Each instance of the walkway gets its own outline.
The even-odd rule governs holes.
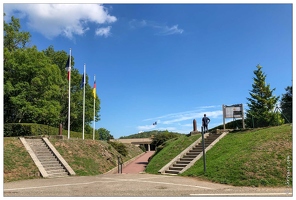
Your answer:
[[[122,172],[124,174],[135,174],[139,173],[144,172],[145,169],[148,163],[148,161],[149,157],[153,155],[156,152],[154,151],[147,151],[147,152],[127,165],[128,166],[124,166]]]

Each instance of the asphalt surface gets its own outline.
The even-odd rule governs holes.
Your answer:
[[[176,176],[145,174],[143,172],[148,162],[148,158],[155,152],[147,152],[123,168],[122,174],[115,173],[113,174],[104,174],[96,176],[71,176],[62,178],[46,179],[39,179],[18,181],[14,182],[4,183],[3,192],[3,197],[210,197],[221,197],[230,196],[243,197],[247,196],[258,197],[266,197],[270,196],[283,197],[292,196],[292,187],[276,188],[265,188],[237,187],[209,182],[200,180],[196,178]]]

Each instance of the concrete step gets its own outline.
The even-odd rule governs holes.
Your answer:
[[[184,161],[178,160],[180,161],[176,161],[176,165],[187,165],[192,161]]]
[[[193,159],[197,156],[195,155],[184,155],[183,158],[186,158]]]
[[[69,175],[69,173],[67,170],[60,162],[49,147],[47,145],[45,141],[41,138],[26,138],[26,141],[33,151],[35,155],[43,167],[43,168],[47,173],[50,178],[57,177],[64,177]]]
[[[57,166],[45,166],[44,169],[46,170],[50,170],[48,171],[53,170],[58,170],[56,169],[62,170],[66,170],[62,167],[64,166],[58,165],[60,166],[55,165]]]
[[[189,165],[189,162],[185,164],[175,162],[177,163],[173,164],[173,167],[176,167],[183,168],[187,166],[188,163]]]
[[[56,162],[44,162],[40,163],[42,164],[44,168],[58,167],[63,168],[63,167],[60,163]]]
[[[186,155],[195,156],[195,157],[201,153],[199,152],[192,152],[190,151],[185,154]]]
[[[64,177],[69,176],[67,172],[63,172],[65,173],[55,173],[47,174],[50,176],[47,178],[51,178]]]
[[[183,158],[185,157],[181,158],[180,157],[179,161],[184,162],[190,162],[194,159],[190,158]]]
[[[53,161],[57,161],[52,158],[42,158],[44,159],[39,159],[40,162],[44,164],[45,163],[52,162]]]
[[[180,171],[184,168],[182,167],[176,167],[172,166],[174,167],[169,167],[169,170],[178,171]]]
[[[202,146],[198,147],[195,147],[190,150],[191,151],[202,151]]]
[[[166,170],[165,173],[170,174],[179,174],[179,171],[171,170]]]
[[[51,174],[62,173],[66,172],[67,173],[65,169],[51,169],[46,171],[48,172],[46,173]]]
[[[163,169],[165,174],[178,174],[178,170],[182,171],[186,169],[183,169],[189,167],[190,164],[191,166],[192,161],[202,154],[204,149],[205,147],[205,149],[211,145],[215,140],[221,136],[220,134],[215,134],[209,133],[211,134],[207,134],[204,139],[204,142],[199,140],[199,143],[195,144],[194,147],[188,150],[187,151],[183,157],[176,161],[172,164],[169,166],[167,170]]]

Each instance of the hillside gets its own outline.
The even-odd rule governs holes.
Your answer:
[[[222,139],[206,154],[207,168],[206,174],[203,170],[203,163],[202,159],[197,162],[189,169],[181,175],[195,177],[215,182],[239,186],[292,186],[292,127],[289,123],[281,126],[233,132],[228,134]],[[117,166],[117,155],[119,154],[108,142],[86,139],[85,140],[79,139],[63,140],[49,139],[52,143],[73,169],[79,176],[96,175],[104,173]],[[4,182],[26,179],[38,178],[38,170],[27,152],[18,138],[14,137],[4,137]],[[155,154],[146,167],[146,173],[152,173],[157,174],[162,167],[201,136],[201,134],[191,136],[181,135],[180,137],[171,139],[163,144],[163,148]],[[125,161],[142,153],[141,149],[132,145],[126,145],[128,149],[128,155],[121,158]]]
[[[203,159],[201,159],[195,163],[192,167],[183,173],[182,176],[192,176],[219,183],[241,186],[279,186],[283,187],[292,184],[292,127],[290,124],[280,126],[242,131],[238,131],[228,134],[213,147],[206,155],[206,173],[204,173],[203,164]],[[175,147],[175,145],[181,143],[181,139],[189,140],[190,137],[186,138],[180,138],[174,141],[170,141],[163,150],[153,157],[146,168],[146,173],[156,173],[172,158],[168,155]],[[155,166],[159,161],[163,161],[161,165]]]
[[[72,168],[76,174],[82,176],[97,175],[105,173],[117,166],[117,156],[120,155],[111,145],[104,141],[85,139],[86,140],[78,139],[64,140],[50,139],[51,142],[68,163]],[[40,178],[38,170],[33,161],[21,142],[17,137],[4,137],[4,182],[28,179]],[[127,147],[128,155],[126,156],[122,156],[123,162],[124,162],[144,152],[139,148],[130,144],[123,144]]]
[[[183,134],[175,132],[163,131],[153,130],[151,131],[147,131],[135,134],[134,134],[127,136],[122,136],[118,139],[124,139],[139,138],[149,138],[158,134],[165,133],[170,133],[178,135],[183,135]]]

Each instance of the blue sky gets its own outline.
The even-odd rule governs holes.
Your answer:
[[[266,81],[272,88],[276,88],[274,95],[280,96],[286,92],[285,88],[292,85],[292,4],[145,4],[81,4],[76,5],[72,4],[4,4],[3,10],[9,19],[11,15],[20,18],[22,30],[31,32],[31,45],[36,45],[40,51],[53,44],[55,50],[63,50],[67,52],[71,49],[75,62],[75,66],[82,74],[84,63],[89,77],[89,84],[93,87],[93,76],[96,75],[97,94],[101,100],[100,121],[96,122],[96,128],[106,128],[116,138],[133,134],[143,131],[158,130],[165,130],[187,134],[192,130],[192,122],[195,118],[200,131],[201,119],[204,113],[211,119],[209,129],[223,123],[222,112],[222,105],[243,104],[247,110],[247,98],[251,89],[256,65],[260,64],[266,76]],[[152,124],[157,121],[157,125]]]

